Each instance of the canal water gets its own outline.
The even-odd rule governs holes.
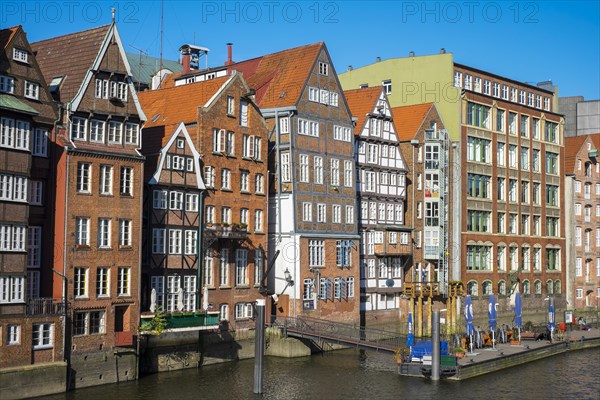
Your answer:
[[[135,381],[77,390],[66,394],[44,397],[48,400],[53,399],[85,400],[102,399],[114,400],[123,399],[214,399],[251,400],[340,399],[497,399],[600,399],[600,349],[576,351],[460,382],[450,381],[432,382],[426,379],[397,376],[393,359],[391,355],[349,349],[301,358],[291,359],[265,357],[263,396],[253,395],[253,382],[254,360],[248,360],[152,375]]]

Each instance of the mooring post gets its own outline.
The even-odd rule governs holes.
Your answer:
[[[432,362],[431,379],[436,381],[440,379],[440,314],[440,310],[434,310],[431,317],[432,333]]]
[[[264,339],[265,329],[265,306],[266,304],[265,299],[256,299],[255,340],[255,355],[254,378],[254,394],[262,394],[263,372],[264,345],[265,341]]]

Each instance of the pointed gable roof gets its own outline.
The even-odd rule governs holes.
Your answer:
[[[565,174],[574,174],[575,172],[577,156],[580,152],[587,141],[591,141],[593,145],[596,149],[600,150],[600,133],[595,134],[590,134],[586,135],[569,137],[565,137],[564,141],[565,143]],[[587,158],[587,150],[586,151],[585,155]]]
[[[354,89],[345,91],[343,92],[353,117],[358,117],[354,131],[356,135],[359,135],[366,122],[368,113],[372,113],[383,89],[380,85],[374,87],[370,87],[359,89]]]
[[[435,107],[433,103],[424,103],[415,105],[396,107],[391,109],[393,118],[399,141],[405,141],[412,140],[418,131],[427,115],[433,106]]]
[[[248,85],[256,91],[256,102],[261,109],[273,108],[296,105],[301,95],[313,67],[320,52],[324,46],[323,42],[307,45],[285,50],[260,57],[236,63],[229,66],[229,71],[236,70],[241,72]]]
[[[227,76],[208,80],[169,88],[147,91],[139,93],[139,98],[142,106],[149,119],[145,125],[145,129],[161,126],[175,126],[180,123],[188,124],[197,122],[198,108],[206,105],[233,76]]]
[[[60,91],[60,102],[69,102],[75,98],[85,78],[88,71],[92,66],[98,55],[105,38],[112,24],[36,42],[31,44],[46,81],[51,82],[54,77],[64,77]]]
[[[13,38],[18,30],[23,28],[19,24],[18,26],[7,28],[0,30],[0,45],[3,49],[7,49],[6,48]]]

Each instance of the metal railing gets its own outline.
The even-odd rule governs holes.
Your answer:
[[[406,336],[402,336],[392,332],[355,326],[356,325],[305,317],[294,318],[292,317],[279,317],[272,325],[281,327],[286,335],[299,336],[314,339],[319,339],[328,342],[351,346],[355,346],[367,349],[392,352],[397,349],[404,346],[406,342]]]
[[[31,316],[38,315],[60,315],[64,314],[64,303],[62,300],[50,298],[36,298],[34,299],[29,299],[27,305],[27,315]]]

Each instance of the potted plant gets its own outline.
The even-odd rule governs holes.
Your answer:
[[[455,356],[458,358],[464,358],[465,356],[465,350],[461,347],[456,347],[455,350]]]

